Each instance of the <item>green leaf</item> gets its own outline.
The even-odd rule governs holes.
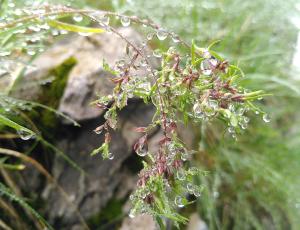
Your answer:
[[[243,71],[238,67],[234,65],[232,65],[228,66],[232,69],[237,71],[240,72],[241,76],[244,77],[245,75]]]
[[[215,40],[217,41],[213,41],[208,47],[207,50],[209,50],[209,52],[212,47],[222,41],[220,40]]]
[[[4,196],[8,198],[12,201],[14,201],[20,205],[22,207],[27,210],[37,218],[41,223],[47,227],[47,229],[54,230],[50,224],[35,210],[27,203],[21,198],[17,196],[16,196],[7,186],[0,182],[0,196]]]
[[[21,130],[29,133],[33,135],[36,135],[34,134],[36,133],[31,130],[9,119],[1,114],[0,115],[0,124],[2,124],[12,128],[16,130]]]
[[[106,31],[100,28],[96,28],[86,27],[70,24],[62,22],[55,20],[47,20],[49,26],[53,27],[57,29],[65,30],[73,32],[82,33],[102,33]]]

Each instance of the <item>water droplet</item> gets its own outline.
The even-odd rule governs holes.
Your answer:
[[[188,153],[186,151],[181,154],[181,159],[182,161],[186,161],[188,158]]]
[[[193,107],[194,114],[197,118],[201,118],[200,119],[204,117],[204,114],[201,107],[200,103],[196,103]]]
[[[180,41],[180,39],[178,35],[174,34],[172,36],[172,41],[175,43],[179,43]]]
[[[163,57],[162,56],[162,54],[160,50],[159,49],[155,49],[153,52],[153,56],[159,58]]]
[[[241,116],[244,114],[245,110],[245,108],[244,107],[240,107],[237,111],[237,114]]]
[[[114,157],[113,153],[109,152],[111,153],[108,153],[108,158],[109,160],[113,160],[114,158]]]
[[[148,151],[143,147],[139,147],[136,151],[137,155],[141,156],[142,157],[146,156],[148,153]]]
[[[176,152],[176,147],[174,143],[173,142],[168,145],[168,149],[170,153],[170,154],[174,155]]]
[[[185,178],[185,172],[184,171],[180,169],[180,170],[177,171],[176,175],[179,181],[180,180],[184,180]]]
[[[167,31],[163,29],[158,29],[156,34],[158,39],[161,40],[161,41],[166,39],[168,35]]]
[[[207,75],[208,76],[212,74],[212,70],[211,68],[210,61],[207,59],[206,59],[202,61],[200,65],[200,68],[203,74],[203,75]]]
[[[232,112],[236,111],[235,110],[235,106],[232,104],[231,103],[228,107],[228,109]]]
[[[180,208],[184,207],[183,200],[182,202],[182,197],[178,196],[176,196],[175,199],[175,205],[176,205]]]
[[[28,140],[32,138],[33,138],[34,134],[30,132],[26,131],[28,130],[21,129],[19,130],[17,130],[18,135],[19,135],[22,140]]]
[[[81,22],[83,20],[83,16],[79,14],[77,14],[73,16],[73,20],[76,22]]]
[[[246,129],[248,125],[247,121],[246,123],[245,120],[244,119],[239,122],[239,123],[242,129]]]
[[[193,194],[195,195],[193,196],[200,197],[201,196],[201,192],[199,188],[195,188]]]
[[[120,68],[124,67],[126,63],[124,59],[120,59],[122,60],[118,60],[116,63],[116,67]]]
[[[149,40],[149,41],[153,39],[154,33],[148,33],[147,36],[147,40]]]
[[[247,123],[251,122],[250,121],[250,118],[248,117],[244,117],[244,121]]]
[[[235,133],[235,130],[233,126],[229,126],[228,128],[228,132],[232,134],[233,133]]]
[[[59,31],[54,29],[54,30],[51,31],[51,33],[54,37],[55,36],[59,35]]]
[[[237,137],[235,133],[232,133],[231,135],[233,139],[237,140]]]
[[[131,209],[129,213],[129,217],[132,218],[136,217],[135,216],[135,210]]]
[[[101,16],[99,21],[101,25],[102,24],[106,26],[108,26],[110,22],[110,17],[107,15],[103,15],[102,18]]]
[[[32,56],[36,54],[36,51],[32,49],[28,49],[27,52],[28,55]]]
[[[140,61],[140,65],[143,67],[147,66],[147,63],[145,59],[143,59]]]
[[[189,193],[194,193],[194,185],[192,183],[188,183],[187,186],[186,186]]]
[[[100,134],[102,133],[103,129],[100,125],[99,127],[97,127],[94,131],[95,133],[99,135]]]
[[[129,17],[124,16],[122,17],[121,18],[121,23],[124,27],[128,27],[129,26],[131,22]]]
[[[264,114],[263,117],[264,122],[269,123],[271,120],[270,116],[268,114]]]

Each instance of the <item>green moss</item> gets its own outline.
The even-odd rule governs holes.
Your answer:
[[[67,83],[69,73],[76,63],[76,58],[71,57],[66,60],[60,65],[53,69],[49,71],[49,76],[54,76],[55,78],[51,84],[46,85],[42,86],[42,94],[39,98],[39,103],[43,104],[56,109],[62,96],[64,92],[65,87]],[[54,129],[57,125],[57,118],[54,113],[47,110],[40,109],[36,115],[33,115],[36,121],[40,124],[39,127],[48,131]]]

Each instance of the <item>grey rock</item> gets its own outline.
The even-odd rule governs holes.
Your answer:
[[[112,67],[116,61],[123,58],[125,51],[126,43],[116,36],[109,34],[102,34],[100,35],[95,35],[88,38],[80,37],[71,42],[77,51],[72,54],[76,59],[77,63],[70,73],[65,91],[60,103],[59,108],[60,111],[65,113],[78,121],[94,118],[102,114],[103,111],[89,104],[97,98],[97,95],[106,95],[111,93],[114,85],[111,80],[112,79],[112,75],[103,70],[101,64],[103,59]],[[123,35],[136,44],[141,42],[140,36],[130,28],[123,28],[119,30]]]
[[[187,229],[188,230],[208,230],[208,228],[206,224],[200,217],[197,213],[193,213],[190,217],[189,219],[189,223]]]
[[[103,160],[100,155],[92,157],[88,154],[103,142],[103,135],[96,135],[92,130],[101,123],[101,119],[92,119],[82,124],[82,127],[71,131],[72,135],[68,135],[60,142],[59,147],[79,165],[87,174],[86,176],[81,175],[78,171],[74,170],[67,162],[58,157],[54,163],[53,174],[62,188],[68,195],[72,202],[85,219],[99,212],[113,196],[115,191],[123,182],[123,178],[132,176],[128,171],[122,168],[122,163],[133,153],[132,147],[137,139],[134,135],[129,138],[129,133],[135,131],[129,130],[125,133],[122,127],[146,125],[150,122],[154,111],[152,106],[147,106],[140,103],[134,103],[120,113],[120,131],[112,133],[111,151],[114,155],[114,160]],[[78,223],[78,219],[75,208],[70,208],[70,202],[64,197],[59,195],[52,185],[44,190],[43,198],[48,200],[47,213],[49,213],[49,219],[54,224],[56,219],[61,219],[61,226],[71,226]],[[127,190],[126,194],[133,189],[131,185]]]
[[[144,214],[145,215],[140,215],[133,218],[132,219],[128,217],[124,219],[124,220],[120,229],[121,230],[157,230],[159,229],[156,224],[157,223],[153,220],[152,216]]]

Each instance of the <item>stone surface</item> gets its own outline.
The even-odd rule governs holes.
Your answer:
[[[206,224],[200,217],[197,213],[193,213],[190,217],[189,219],[189,223],[187,229],[188,230],[208,230],[208,228]]]
[[[54,176],[63,189],[67,192],[72,201],[77,207],[83,217],[87,218],[99,212],[113,196],[115,191],[122,181],[128,175],[128,171],[122,169],[122,163],[133,153],[132,146],[138,138],[129,134],[134,131],[130,130],[124,131],[121,127],[132,126],[147,125],[151,120],[153,113],[153,107],[144,105],[141,103],[134,103],[120,113],[120,131],[112,133],[111,151],[114,155],[114,160],[102,160],[101,155],[97,155],[92,158],[89,154],[92,150],[100,146],[103,141],[103,135],[97,135],[92,130],[101,123],[101,119],[94,119],[84,122],[81,128],[73,128],[65,133],[73,133],[66,135],[58,146],[79,165],[88,175],[82,176],[79,172],[75,170],[66,162],[59,157],[56,159],[53,170]],[[78,223],[78,218],[76,215],[76,210],[72,209],[66,199],[58,194],[53,188],[48,186],[44,191],[43,198],[48,200],[48,207],[49,219],[54,223],[58,218],[61,219],[61,229],[65,226],[71,226]],[[126,188],[127,193],[123,193],[123,195],[128,195],[128,191],[132,190],[135,183],[132,183],[132,187]]]
[[[158,230],[159,228],[157,227],[155,222],[151,216],[147,215],[140,215],[133,218],[128,218],[130,217],[125,218],[120,229],[121,230]]]
[[[94,106],[90,106],[91,101],[97,99],[97,95],[106,95],[111,93],[114,85],[111,81],[112,75],[104,71],[101,65],[103,59],[112,67],[116,61],[124,57],[126,47],[126,43],[119,38],[111,34],[102,34],[89,37],[88,39],[81,37],[71,42],[76,48],[76,49],[73,55],[76,59],[77,63],[70,73],[67,85],[63,96],[60,103],[59,110],[67,114],[78,121],[97,117],[103,112]],[[127,37],[136,44],[141,42],[140,36],[130,28],[123,29],[119,29],[123,35]]]

